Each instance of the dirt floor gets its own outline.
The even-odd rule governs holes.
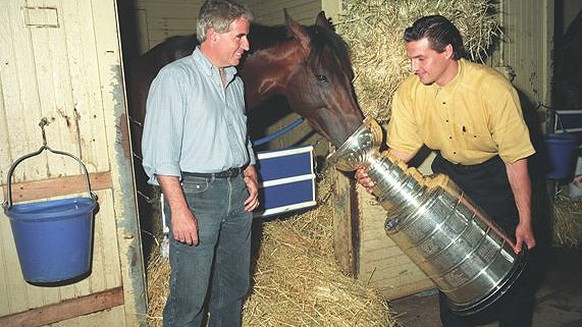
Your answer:
[[[537,288],[536,295],[536,303],[533,315],[533,327],[575,327],[582,326],[582,250],[577,250],[566,248],[552,247],[545,250],[540,250],[535,266],[535,270],[539,277],[539,285],[531,285]],[[405,327],[424,327],[441,326],[438,311],[438,296],[436,291],[430,291],[389,302],[391,306],[399,315],[399,322]],[[491,322],[481,326],[491,327],[498,326],[497,322]]]

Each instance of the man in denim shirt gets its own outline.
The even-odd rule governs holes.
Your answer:
[[[142,142],[144,169],[150,178],[149,183],[159,185],[165,197],[166,216],[170,227],[170,260],[171,270],[169,295],[164,311],[164,326],[200,326],[209,311],[208,326],[241,326],[241,305],[250,285],[250,239],[253,211],[258,205],[258,183],[253,152],[247,131],[243,82],[235,73],[244,52],[249,50],[248,35],[253,14],[242,6],[227,0],[209,0],[202,5],[198,19],[197,36],[200,43],[191,55],[173,62],[162,68],[150,87]]]

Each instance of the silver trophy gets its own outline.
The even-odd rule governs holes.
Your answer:
[[[372,191],[379,203],[388,212],[384,227],[387,234],[412,261],[447,295],[451,309],[462,315],[469,315],[483,310],[502,296],[520,275],[527,261],[525,250],[518,255],[513,252],[514,241],[505,235],[482,210],[477,207],[448,176],[441,174],[424,176],[417,170],[385,152],[379,153],[383,132],[375,119],[366,118],[361,126],[335,151],[327,157],[341,171],[350,171],[363,168],[375,184]]]

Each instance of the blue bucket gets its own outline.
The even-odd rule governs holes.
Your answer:
[[[5,211],[10,220],[13,235],[23,275],[26,280],[31,283],[53,283],[73,279],[88,273],[91,265],[91,257],[93,222],[93,212],[97,205],[93,198],[75,198],[14,205]]]
[[[25,280],[32,284],[60,283],[67,281],[74,281],[89,273],[91,266],[91,262],[93,226],[93,214],[97,204],[95,195],[90,191],[89,176],[85,166],[78,158],[65,152],[55,151],[44,145],[40,150],[17,159],[9,169],[7,183],[8,194],[7,201],[4,205],[4,212],[9,218],[21,269]],[[13,171],[19,163],[26,159],[39,154],[46,149],[54,153],[72,157],[80,163],[86,177],[88,197],[83,197],[16,204],[12,203],[11,179]]]
[[[545,135],[544,140],[547,148],[549,160],[551,165],[551,170],[546,174],[546,178],[552,180],[563,180],[568,181],[572,179],[574,175],[575,163],[577,157],[576,152],[579,142],[577,137],[578,136],[566,133],[560,134],[549,134]]]

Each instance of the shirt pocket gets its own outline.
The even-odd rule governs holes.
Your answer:
[[[488,131],[484,129],[480,129],[474,126],[467,124],[463,124],[465,125],[460,125],[455,128],[456,132],[456,137],[464,148],[468,150],[479,151],[489,151],[488,146],[490,142],[490,135]]]

